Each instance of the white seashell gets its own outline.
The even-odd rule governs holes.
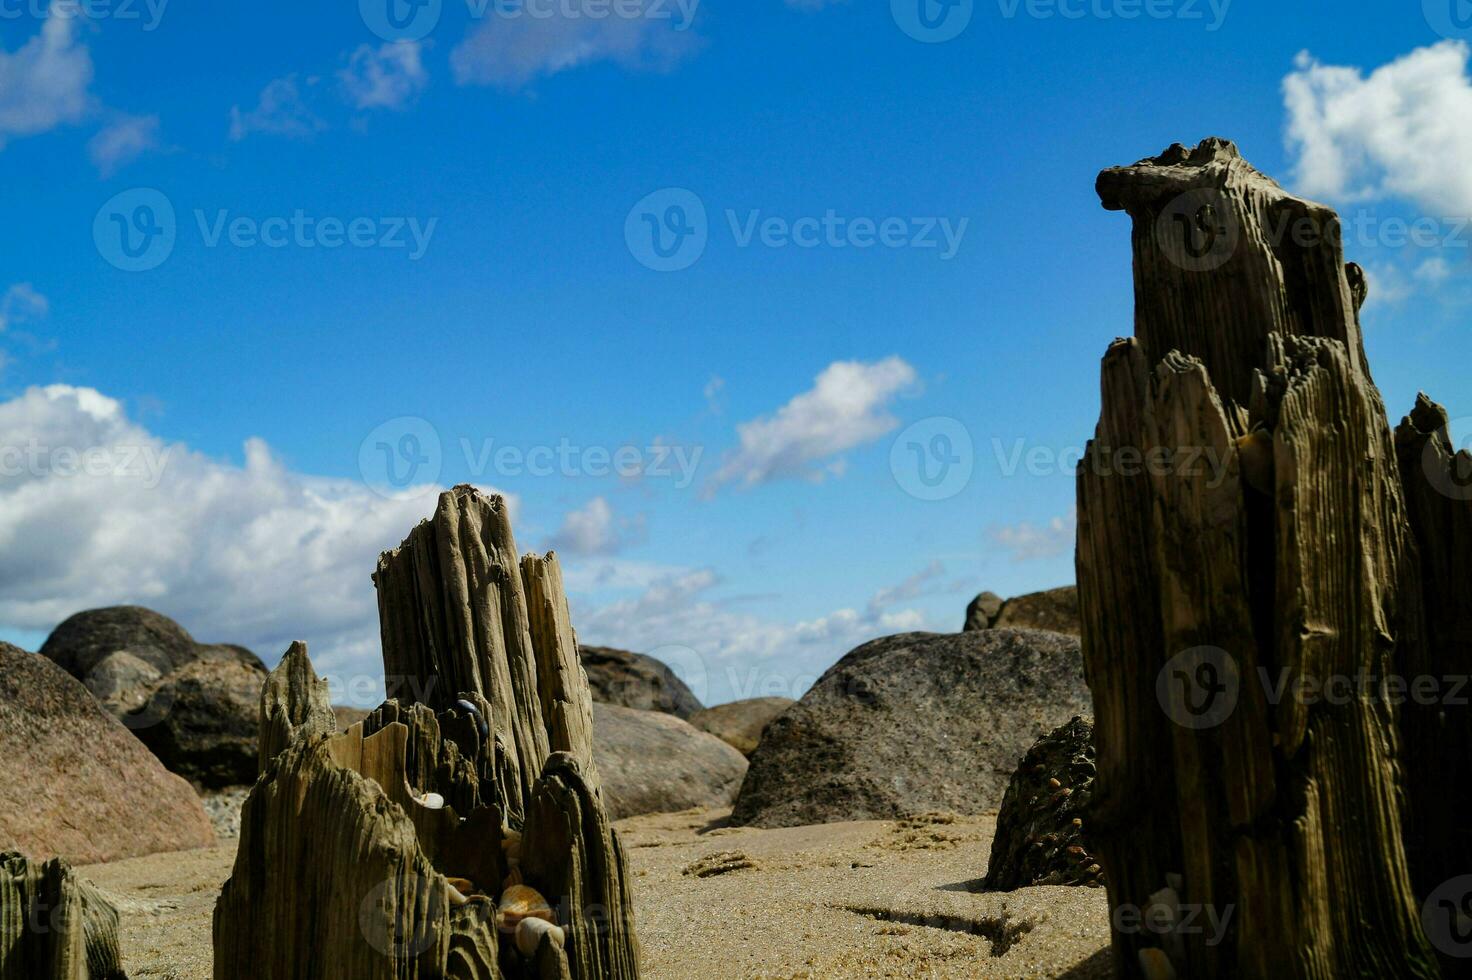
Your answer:
[[[1139,949],[1138,957],[1145,980],[1176,980],[1176,972],[1168,956],[1163,950],[1154,948]]]
[[[520,865],[522,856],[522,834],[515,831],[504,831],[502,845],[503,852],[510,867],[515,868]]]
[[[517,926],[515,934],[515,945],[522,955],[530,958],[534,956],[542,941],[542,936],[550,936],[553,943],[561,948],[565,942],[565,933],[561,927],[540,918],[528,918],[522,920]]]
[[[530,918],[539,918],[555,924],[555,915],[546,899],[534,889],[524,885],[516,885],[506,889],[501,898],[498,910],[498,917],[501,928],[508,931],[514,929],[524,920]]]
[[[446,802],[443,796],[437,793],[429,793],[415,799],[422,806],[429,809],[440,810],[445,808]]]

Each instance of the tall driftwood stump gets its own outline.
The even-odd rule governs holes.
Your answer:
[[[1421,570],[1386,412],[1366,366],[1357,314],[1367,289],[1359,268],[1344,263],[1336,214],[1290,195],[1245,162],[1229,141],[1211,140],[1099,176],[1102,203],[1133,218],[1136,336],[1115,342],[1104,359],[1101,420],[1078,473],[1078,566],[1085,664],[1095,703],[1098,775],[1089,827],[1104,869],[1113,915],[1117,971],[1124,978],[1435,978],[1441,970],[1424,932],[1406,842],[1457,803],[1447,791],[1407,821],[1407,791],[1429,772],[1427,718],[1402,709],[1380,681],[1434,672],[1422,622]]]
[[[262,775],[244,805],[239,856],[215,912],[215,980],[637,980],[639,967],[626,855],[608,819],[592,760],[591,695],[580,664],[556,557],[518,557],[504,501],[461,486],[441,496],[435,516],[414,530],[401,548],[382,557],[377,572],[385,669],[392,698],[345,734],[336,734],[327,694],[300,644],[293,647],[262,691]]]
[[[1472,808],[1466,805],[1472,769],[1472,619],[1472,453],[1455,450],[1449,434],[1447,412],[1423,393],[1394,436],[1412,529],[1419,552],[1427,658],[1406,697],[1404,710],[1410,819],[1406,843],[1428,934],[1444,955],[1445,975],[1472,978]]]
[[[119,916],[117,910],[93,887],[79,878],[66,863],[58,859],[47,862],[34,862],[17,853],[0,854],[0,980],[128,980],[122,968],[118,939]]]

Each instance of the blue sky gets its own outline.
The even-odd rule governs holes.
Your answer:
[[[1376,375],[1397,418],[1423,387],[1461,416],[1472,412],[1457,380],[1469,349],[1465,329],[1472,88],[1453,7],[1209,0],[983,0],[951,10],[952,40],[923,44],[905,0],[650,2],[564,0],[527,9],[445,0],[424,37],[386,40],[382,4],[94,2],[86,19],[40,0],[0,0],[0,434],[13,462],[0,475],[0,634],[34,647],[59,618],[87,606],[136,601],[175,615],[203,639],[249,643],[272,662],[297,637],[343,679],[376,671],[371,561],[432,507],[434,487],[469,481],[513,495],[521,546],[562,552],[583,640],[665,652],[710,700],[797,691],[857,642],[898,629],[955,629],[976,590],[1013,594],[1072,581],[1073,480],[1065,468],[1096,422],[1098,360],[1111,338],[1132,331],[1128,221],[1097,206],[1096,171],[1213,134],[1234,138],[1257,167],[1368,222],[1347,250],[1372,271],[1366,338]],[[703,247],[661,272],[638,232],[692,200],[706,213]],[[116,225],[156,228],[168,208],[169,252],[146,251],[131,272]],[[934,493],[915,477],[911,444],[959,461]],[[418,492],[385,485],[381,442],[401,469],[413,457]],[[1393,220],[1430,220],[1427,243],[1401,244]],[[71,448],[114,463],[89,474],[55,453]],[[527,457],[575,450],[576,461],[543,474]],[[600,475],[622,446],[637,476]],[[1008,466],[1019,450],[1042,463]]]

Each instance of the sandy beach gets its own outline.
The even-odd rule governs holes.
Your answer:
[[[1061,978],[1087,980],[1111,977],[1107,906],[1101,889],[1039,887],[1006,894],[977,894],[970,889],[984,871],[995,818],[938,816],[902,822],[858,822],[769,830],[726,827],[727,811],[697,810],[634,818],[618,823],[630,856],[644,976],[650,980],[820,980],[861,977],[907,978]],[[154,856],[82,868],[82,874],[115,898],[123,917],[122,941],[128,974],[136,980],[209,980],[211,919],[216,895],[234,860],[234,841],[212,849]]]

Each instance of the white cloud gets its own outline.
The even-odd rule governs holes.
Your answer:
[[[590,644],[614,646],[664,657],[676,663],[680,674],[706,703],[774,695],[798,698],[831,665],[858,645],[881,636],[926,629],[926,616],[915,609],[885,611],[872,606],[866,612],[844,608],[814,619],[796,622],[777,622],[743,610],[737,602],[711,597],[722,580],[711,569],[667,569],[633,596],[600,605],[577,593],[588,577],[573,565],[566,581],[573,596],[574,622],[581,640]],[[697,677],[691,678],[692,659]]]
[[[244,113],[238,105],[231,109],[230,140],[239,141],[254,133],[300,138],[306,138],[325,129],[327,125],[307,104],[295,73],[271,82],[264,88],[254,109]],[[309,90],[321,81],[315,77],[308,77],[305,82]]]
[[[120,404],[93,389],[58,386],[31,389],[0,407],[0,625],[11,629],[45,631],[78,610],[122,603],[147,605],[179,620],[203,641],[244,643],[272,662],[293,638],[310,641],[317,666],[333,674],[381,677],[376,602],[370,576],[380,552],[396,545],[434,508],[434,494],[387,500],[354,481],[309,477],[289,471],[259,438],[247,441],[243,467],[222,462],[156,436],[129,419]]]
[[[1418,281],[1429,284],[1434,287],[1444,283],[1452,276],[1453,270],[1451,263],[1444,257],[1436,256],[1425,260],[1415,269],[1414,276]]]
[[[988,535],[992,542],[1011,552],[1012,559],[1018,562],[1051,558],[1067,553],[1074,547],[1076,536],[1076,516],[1072,514],[1066,517],[1056,517],[1040,527],[1029,522],[1022,522],[1014,525],[995,527],[989,530]]]
[[[348,65],[337,73],[346,101],[355,109],[364,110],[378,108],[403,109],[427,86],[428,76],[423,64],[421,44],[414,41],[387,42],[376,49],[364,43],[350,57]]]
[[[634,17],[622,12],[607,17],[572,16],[566,11],[575,9],[564,5],[547,17],[519,9],[516,15],[493,12],[451,53],[451,65],[459,85],[488,85],[514,90],[535,79],[606,60],[629,70],[667,71],[696,50],[701,42],[690,28],[699,3],[639,0]]]
[[[916,383],[916,370],[897,356],[873,363],[834,362],[817,377],[813,388],[794,397],[774,414],[737,425],[740,448],[728,454],[706,488],[707,495],[732,483],[748,487],[778,479],[798,477],[815,481],[844,472],[840,453],[880,438],[898,426],[898,421],[886,409],[893,399]]]
[[[136,159],[144,153],[157,148],[160,123],[159,117],[122,115],[115,119],[96,134],[88,144],[89,155],[94,165],[104,178],[110,178],[122,167]]]
[[[0,150],[8,139],[45,133],[61,125],[80,121],[92,107],[88,91],[93,75],[93,67],[89,52],[76,38],[78,17],[55,13],[54,7],[38,33],[13,52],[0,51]]]
[[[37,291],[30,283],[20,283],[11,286],[0,298],[0,332],[4,331],[12,325],[42,318],[49,314],[50,305],[48,299]]]
[[[606,498],[596,497],[582,508],[566,514],[561,527],[552,540],[552,548],[571,555],[611,555],[643,540],[647,529],[643,515],[633,518],[617,518]]]
[[[870,601],[869,607],[871,611],[877,612],[898,602],[911,600],[927,594],[945,574],[945,565],[938,560],[932,562],[927,566],[897,585],[881,589]]]
[[[1472,216],[1472,169],[1465,164],[1472,156],[1472,82],[1466,73],[1472,48],[1460,41],[1446,41],[1408,54],[1365,75],[1360,68],[1323,65],[1305,51],[1283,83],[1289,150],[1296,156],[1295,177],[1300,192],[1337,201],[1401,197],[1441,216]]]
[[[726,382],[720,376],[712,376],[702,390],[707,410],[710,414],[719,416],[724,413],[725,406],[723,395]]]

